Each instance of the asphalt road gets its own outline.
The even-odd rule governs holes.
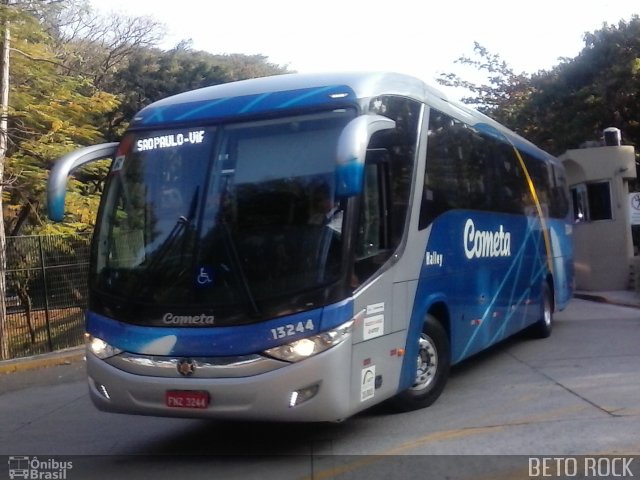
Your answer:
[[[530,478],[530,457],[603,456],[632,458],[635,476],[640,478],[640,310],[575,300],[565,312],[557,314],[553,335],[546,340],[533,340],[523,336],[515,337],[455,367],[443,396],[429,409],[399,414],[382,405],[339,424],[297,424],[229,422],[141,417],[103,413],[94,409],[88,397],[82,362],[61,366],[0,376],[0,455],[12,456],[14,462],[0,467],[0,478],[7,477],[18,456],[37,457],[41,470],[60,466],[51,461],[71,461],[74,467],[65,471],[66,479],[95,478],[319,478],[397,478],[415,476],[422,478]]]

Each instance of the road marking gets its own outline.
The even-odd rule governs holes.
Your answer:
[[[487,427],[474,427],[436,432],[427,435],[401,444],[398,446],[382,452],[372,455],[365,456],[358,460],[339,467],[332,468],[313,473],[310,477],[302,477],[306,480],[318,480],[327,479],[363,468],[384,460],[386,456],[398,455],[402,454],[421,446],[431,443],[456,439],[477,435],[495,432],[504,429],[504,426],[491,426]]]
[[[511,427],[556,420],[569,413],[576,413],[591,407],[580,405],[554,410],[538,415],[518,419],[499,425],[480,427],[472,427],[435,432],[413,440],[405,442],[396,447],[375,454],[363,456],[358,460],[341,466],[315,472],[310,476],[302,478],[306,480],[319,480],[331,478],[363,468],[384,460],[388,456],[405,454],[410,451],[422,446],[437,442],[445,441],[492,433],[503,430],[507,427]],[[511,478],[511,472],[504,472],[508,476],[498,478]]]

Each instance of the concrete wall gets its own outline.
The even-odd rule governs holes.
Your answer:
[[[568,182],[570,187],[585,183],[604,181],[610,181],[612,220],[600,220],[574,224],[574,247],[576,278],[576,286],[578,290],[602,291],[628,289],[630,266],[633,255],[633,247],[628,208],[628,181],[636,176],[634,148],[629,146],[608,146],[602,147],[569,150],[560,157],[566,169]]]

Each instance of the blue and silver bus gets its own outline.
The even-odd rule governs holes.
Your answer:
[[[291,421],[337,421],[388,399],[403,411],[429,406],[443,391],[451,366],[522,330],[544,337],[551,333],[554,312],[565,307],[572,296],[572,224],[565,176],[561,162],[486,116],[450,100],[418,79],[393,73],[315,75],[293,74],[235,82],[191,91],[158,101],[138,112],[120,142],[87,147],[68,154],[55,165],[49,180],[49,217],[63,220],[65,183],[71,170],[96,159],[113,158],[98,213],[92,244],[86,329],[88,381],[92,400],[100,410],[145,415]]]

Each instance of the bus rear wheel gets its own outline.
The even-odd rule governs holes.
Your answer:
[[[437,319],[429,315],[426,320],[421,334],[418,340],[418,353],[415,360],[416,365],[414,385],[397,395],[393,400],[394,407],[402,411],[409,411],[427,407],[434,403],[443,391],[448,378],[450,363],[450,349],[447,335],[443,327]]]

